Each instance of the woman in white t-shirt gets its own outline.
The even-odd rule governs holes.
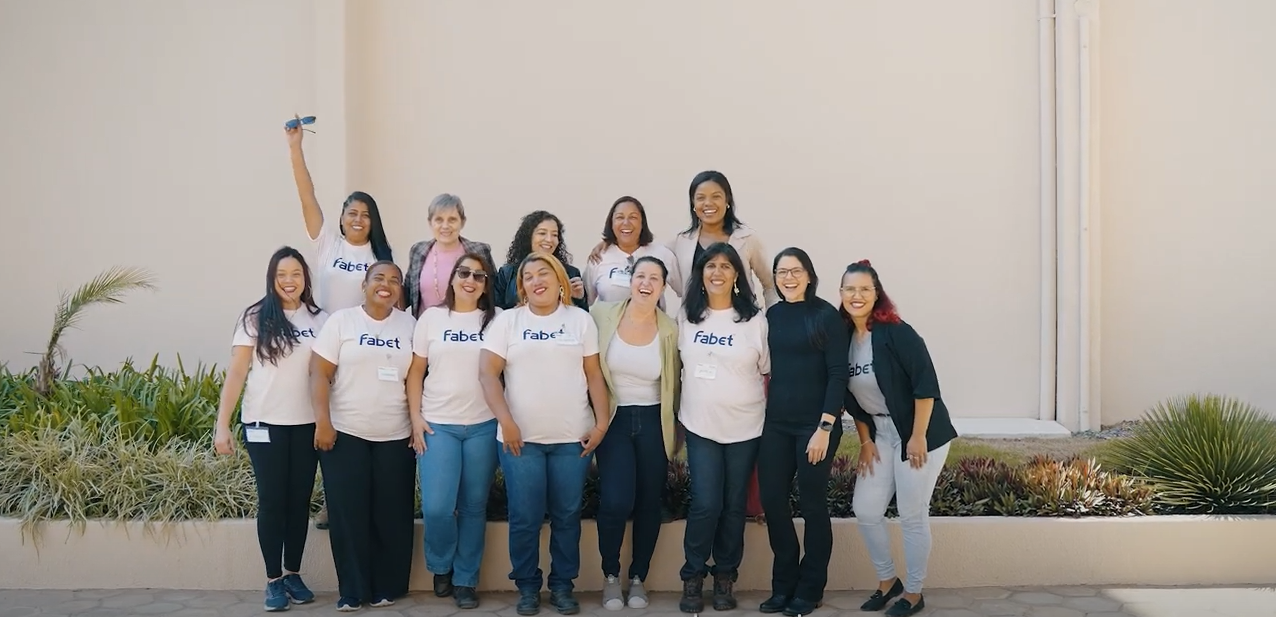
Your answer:
[[[600,366],[597,329],[589,313],[571,304],[571,283],[561,261],[547,253],[535,252],[523,259],[516,271],[518,306],[498,315],[485,335],[479,375],[486,401],[498,421],[497,438],[501,443],[500,455],[508,506],[511,577],[521,594],[515,610],[522,616],[539,613],[542,578],[539,566],[541,528],[548,511],[551,529],[550,548],[552,560],[548,581],[553,606],[564,615],[580,611],[572,592],[580,567],[580,520],[584,485],[592,453],[606,433],[611,412],[607,388]]]
[[[464,253],[451,268],[442,305],[426,309],[417,322],[412,345],[414,353],[406,384],[414,434],[424,434],[424,452],[418,456],[421,499],[425,532],[424,543],[426,568],[434,575],[434,591],[437,597],[453,596],[457,607],[471,610],[479,605],[476,590],[485,543],[486,512],[488,497],[497,464],[496,421],[485,400],[477,378],[485,332],[499,311],[493,300],[494,271],[489,259],[482,253]]]
[[[412,452],[424,449],[420,435],[413,435],[404,381],[412,360],[411,344],[416,322],[409,314],[395,308],[402,295],[402,272],[391,262],[375,262],[366,274],[363,305],[335,311],[322,329],[313,348],[311,370],[314,375],[312,398],[316,425],[314,445],[318,450],[330,515],[330,537],[340,593],[337,611],[358,610],[366,601],[375,607],[388,606],[407,593],[412,559],[415,469]]]
[[[767,322],[756,303],[741,257],[729,243],[716,243],[708,246],[693,264],[680,322],[679,348],[684,369],[679,417],[686,430],[687,459],[691,481],[691,501],[685,527],[684,548],[686,559],[680,573],[684,588],[679,610],[698,614],[704,607],[702,595],[704,576],[713,572],[713,604],[716,611],[736,608],[733,586],[743,555],[747,489],[755,465],[765,414],[764,378],[770,371]],[[711,555],[715,565],[707,566]]]
[[[309,369],[310,350],[328,315],[316,306],[312,298],[310,272],[302,254],[286,245],[273,253],[266,272],[266,295],[241,313],[233,335],[231,358],[222,390],[215,433],[215,450],[222,455],[233,454],[234,444],[230,425],[242,391],[244,395],[240,415],[246,449],[252,462],[258,495],[257,533],[267,575],[264,609],[268,611],[285,611],[291,602],[302,604],[314,601],[314,596],[299,576],[306,541],[309,513],[317,462],[314,444],[315,421],[310,399]]]
[[[650,256],[661,261],[670,273],[667,286],[680,296],[684,291],[681,275],[672,251],[664,245],[654,243],[643,205],[634,197],[622,196],[613,203],[604,224],[601,249],[596,249],[589,259],[583,276],[588,300],[591,305],[596,301],[619,302],[631,297],[630,282],[636,260],[645,256]]]

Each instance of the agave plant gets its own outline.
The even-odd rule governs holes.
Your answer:
[[[152,290],[156,288],[155,279],[149,271],[139,268],[115,266],[101,273],[69,294],[63,292],[56,310],[48,342],[38,366],[36,390],[43,395],[47,395],[59,373],[58,362],[66,360],[67,356],[60,342],[62,336],[69,329],[76,327],[83,313],[88,307],[99,304],[120,304],[128,292],[141,289]]]
[[[1149,411],[1132,436],[1114,443],[1111,453],[1117,465],[1149,480],[1154,487],[1159,501],[1171,511],[1194,513],[1256,513],[1276,511],[1276,422],[1257,409],[1236,399],[1213,395],[1189,395],[1162,402]]]

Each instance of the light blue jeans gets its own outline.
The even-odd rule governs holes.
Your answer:
[[[929,525],[929,507],[932,495],[948,454],[950,443],[928,453],[926,464],[916,470],[906,461],[900,460],[906,447],[890,417],[874,416],[876,428],[875,444],[881,460],[875,463],[871,475],[858,478],[854,489],[853,508],[857,523],[880,581],[893,580],[896,576],[888,531],[884,524],[885,514],[892,497],[895,497],[901,525],[907,571],[903,583],[906,593],[920,593],[925,579],[931,546],[931,531]]]
[[[434,434],[425,434],[426,450],[418,458],[418,464],[424,527],[424,550],[427,569],[434,574],[453,573],[454,586],[476,587],[485,545],[487,503],[498,460],[497,423],[494,419],[476,425],[430,424]]]

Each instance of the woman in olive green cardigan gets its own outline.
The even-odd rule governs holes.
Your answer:
[[[590,308],[599,332],[599,355],[612,406],[610,429],[596,451],[600,480],[600,502],[597,520],[599,547],[604,576],[603,605],[612,610],[623,608],[619,557],[627,520],[633,518],[632,559],[626,578],[629,582],[628,607],[645,608],[648,602],[643,583],[647,575],[662,521],[662,494],[666,483],[668,461],[674,450],[676,407],[679,398],[681,374],[677,324],[656,305],[664,292],[669,268],[656,257],[646,256],[636,260],[631,270],[630,299],[618,302],[597,302]]]

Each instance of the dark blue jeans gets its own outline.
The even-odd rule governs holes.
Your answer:
[[[662,520],[662,499],[668,472],[668,462],[665,450],[659,405],[618,407],[606,436],[596,451],[599,474],[600,503],[597,518],[598,541],[603,574],[620,577],[620,553],[628,520],[632,515],[632,557],[627,578],[646,579],[659,534]]]
[[[721,444],[686,431],[686,440],[688,467],[691,481],[691,503],[685,526],[684,548],[685,562],[680,572],[681,580],[703,577],[708,573],[736,578],[743,555],[745,520],[748,486],[756,462],[759,446],[759,438],[731,444]],[[707,565],[711,556],[714,563],[712,569]]]
[[[581,515],[584,485],[592,457],[582,457],[583,448],[579,443],[543,444],[524,442],[519,457],[500,449],[500,461],[505,480],[509,526],[509,551],[512,570],[509,576],[519,590],[541,590],[543,573],[539,566],[541,530],[547,513],[550,521],[550,544],[551,568],[547,584],[551,591],[572,590],[579,572],[580,558]]]

